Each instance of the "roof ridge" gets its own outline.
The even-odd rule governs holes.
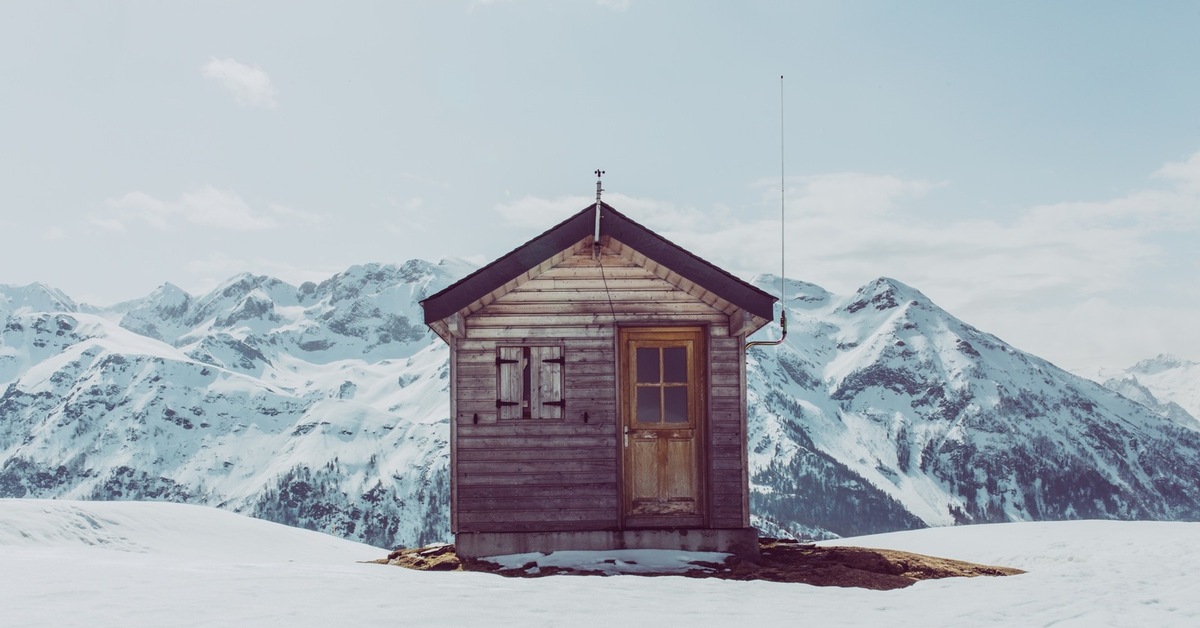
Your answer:
[[[619,241],[657,263],[702,286],[735,305],[763,319],[772,320],[775,297],[683,248],[628,217],[605,202],[601,201],[601,233]],[[446,318],[495,289],[594,233],[593,222],[587,214],[596,208],[596,203],[589,203],[586,207],[495,260],[431,296],[421,300],[427,324]]]

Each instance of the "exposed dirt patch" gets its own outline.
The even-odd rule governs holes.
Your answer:
[[[692,563],[696,568],[681,572],[641,573],[648,576],[675,575],[741,580],[761,580],[802,583],[820,586],[856,587],[879,590],[902,588],[921,580],[954,577],[1001,576],[1021,574],[1022,570],[1007,567],[991,566],[898,551],[848,547],[827,547],[762,537],[759,541],[761,557],[755,562],[730,557],[724,564]],[[504,569],[493,563],[479,560],[461,559],[455,554],[453,545],[438,545],[422,548],[403,548],[395,550],[386,557],[372,562],[428,571],[480,571],[511,577],[540,577],[552,575],[602,575],[602,572],[556,567],[535,568],[534,563],[511,569]]]

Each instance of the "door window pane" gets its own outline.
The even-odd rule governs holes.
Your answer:
[[[660,382],[660,350],[657,348],[638,348],[636,351],[637,375],[637,382],[644,383],[656,383]]]
[[[687,351],[686,347],[668,347],[663,349],[663,360],[664,382],[687,382]]]
[[[636,420],[640,423],[657,423],[661,422],[661,389],[658,387],[637,387],[637,399]]]
[[[689,423],[687,403],[688,390],[687,386],[663,387],[665,423]]]

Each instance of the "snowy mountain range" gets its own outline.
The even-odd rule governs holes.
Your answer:
[[[1091,518],[1196,520],[1200,512],[1200,423],[1185,416],[1165,415],[1016,348],[951,316],[917,290],[885,277],[862,287],[854,295],[839,297],[811,284],[792,282],[785,291],[792,329],[785,345],[774,353],[755,348],[750,356],[752,481],[757,498],[754,510],[792,533],[853,535],[910,526],[1011,521]]]
[[[384,545],[431,541],[447,537],[447,351],[424,327],[417,301],[470,270],[461,264],[413,262],[400,266],[356,266],[319,284],[288,285],[270,277],[239,275],[198,299],[168,284],[142,299],[103,309],[81,306],[44,285],[0,289],[0,389],[0,496],[37,496],[91,499],[162,499],[206,504]]]
[[[270,277],[242,274],[199,298],[167,283],[145,298],[102,309],[77,303],[57,290],[40,285],[0,288],[0,497],[45,497],[101,500],[150,499],[205,504],[388,547],[444,540],[448,535],[448,352],[424,326],[418,301],[473,270],[466,262],[413,260],[402,265],[357,265],[322,282],[294,286]],[[1076,518],[1200,519],[1200,424],[1187,409],[1187,390],[1148,366],[1137,373],[1141,387],[1176,406],[1165,407],[1065,372],[953,317],[910,286],[881,278],[844,297],[795,280],[785,290],[791,333],[780,348],[754,348],[749,354],[751,478],[756,525],[771,534],[828,537],[960,523]],[[779,279],[767,276],[757,282],[766,290],[778,289]]]
[[[1124,369],[1098,369],[1080,374],[1100,383],[1104,386],[1159,412],[1186,424],[1190,420],[1200,420],[1200,363],[1186,360],[1167,354],[1161,354],[1156,357],[1140,361],[1132,366]]]

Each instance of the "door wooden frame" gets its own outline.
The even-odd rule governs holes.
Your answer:
[[[617,443],[619,478],[619,525],[623,529],[664,528],[701,528],[709,526],[710,488],[708,478],[708,469],[710,457],[708,437],[709,421],[709,385],[708,324],[682,325],[617,326],[616,347],[618,402]],[[695,410],[690,415],[696,421],[692,428],[694,497],[696,501],[696,512],[692,514],[659,515],[631,514],[633,500],[632,495],[631,449],[626,444],[626,428],[631,426],[634,382],[630,371],[632,362],[629,348],[634,341],[674,340],[691,340],[693,348],[689,403]]]

